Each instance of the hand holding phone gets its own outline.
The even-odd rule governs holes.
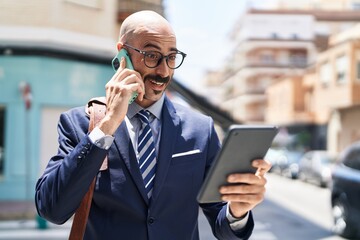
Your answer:
[[[112,65],[115,72],[116,72],[120,65],[121,58],[124,57],[126,61],[126,68],[134,70],[132,69],[134,69],[131,61],[127,51],[125,50],[127,49],[122,48],[114,58],[112,61]],[[129,101],[129,105],[130,104],[137,98],[138,94],[137,92],[133,92],[131,97]]]

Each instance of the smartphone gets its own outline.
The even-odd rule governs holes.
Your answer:
[[[132,69],[134,69],[131,61],[127,51],[123,47],[114,58],[112,61],[112,65],[115,72],[116,72],[120,65],[121,58],[124,57],[126,61],[126,68],[134,70]],[[129,105],[130,104],[137,98],[138,94],[137,92],[133,92],[131,97],[129,101]]]

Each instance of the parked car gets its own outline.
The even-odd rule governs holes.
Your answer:
[[[293,179],[297,179],[298,178],[299,170],[299,162],[302,156],[303,156],[303,152],[299,151],[286,151],[285,153],[286,161],[281,167],[281,174],[286,177]]]
[[[300,159],[304,152],[300,151],[294,151],[283,148],[278,149],[274,148],[270,148],[264,158],[270,162],[271,162],[272,166],[271,170],[269,171],[283,176],[285,176],[294,179],[298,178],[298,164]]]
[[[332,174],[331,200],[333,219],[334,223],[333,228],[334,232],[343,237],[350,238],[360,239],[360,141],[350,146],[342,152],[339,158],[339,163],[334,168]]]
[[[331,170],[336,160],[336,156],[334,154],[330,154],[328,151],[322,150],[313,150],[315,151],[310,151],[304,154],[299,163],[299,179],[306,182],[311,182],[316,184],[322,187],[326,187],[330,186],[331,180]]]
[[[264,158],[265,160],[269,161],[272,165],[270,172],[278,173],[279,174],[281,173],[281,169],[280,166],[282,166],[286,160],[285,154],[283,149],[274,148],[270,148],[267,152]]]

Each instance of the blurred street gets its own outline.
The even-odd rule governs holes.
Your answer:
[[[53,155],[62,150],[57,140],[63,139],[59,120],[60,114],[74,107],[83,106],[93,97],[105,95],[107,83],[123,77],[114,72],[115,66],[112,62],[120,47],[137,52],[128,54],[133,62],[134,70],[142,75],[144,83],[148,77],[172,78],[166,90],[167,99],[184,105],[211,117],[221,140],[232,124],[277,126],[279,130],[266,157],[274,166],[269,174],[265,200],[254,209],[255,227],[251,240],[339,240],[344,239],[333,234],[332,228],[342,235],[360,239],[360,203],[360,0],[268,0],[220,1],[132,0],[94,1],[76,0],[23,1],[0,0],[0,240],[67,240],[72,221],[59,226],[50,223],[36,216],[33,188]],[[165,49],[172,41],[155,40],[148,44],[142,37],[129,39],[120,27],[129,15],[145,9],[161,15],[168,20],[175,34],[178,48]],[[200,210],[199,220],[200,238],[204,240],[215,240],[206,219]],[[173,52],[177,57],[176,65],[168,65]],[[163,148],[163,133],[157,140],[159,148]],[[157,63],[152,57],[155,50],[160,53]],[[161,119],[153,124],[162,127],[166,119]],[[166,86],[158,81],[152,85],[161,88]],[[164,66],[164,75],[158,70]],[[147,94],[149,85],[145,83]],[[186,141],[193,142],[191,136]],[[334,222],[332,212],[336,215]]]
[[[255,222],[255,228],[254,233],[251,239],[260,240],[281,240],[285,239],[298,240],[339,240],[344,238],[334,235],[331,231],[332,219],[331,215],[330,194],[330,190],[326,188],[321,188],[317,186],[303,182],[299,180],[294,180],[271,173],[268,176],[268,180],[266,196],[266,200],[254,210]]]
[[[51,240],[63,240],[68,239],[68,235],[70,228],[70,222],[64,224],[60,226],[52,224],[47,223],[48,225],[48,229],[38,229],[36,220],[14,220],[12,221],[4,221],[0,222],[0,239],[7,240]]]
[[[0,239],[3,240],[64,240],[68,239],[68,235],[70,230],[71,225],[71,221],[69,221],[63,225],[58,225],[47,223],[47,229],[39,229],[38,224],[36,220],[6,220],[0,221]],[[212,232],[207,222],[201,211],[199,218],[200,231],[201,239],[208,240],[216,239],[212,236]],[[25,206],[23,205],[17,205],[20,208]],[[30,208],[27,206],[28,210]],[[3,211],[3,209],[0,210]]]
[[[254,210],[255,222],[255,229],[251,239],[258,240],[281,240],[285,239],[298,240],[315,240],[319,239],[326,240],[339,240],[343,238],[334,235],[331,231],[331,224],[330,191],[326,188],[322,188],[296,180],[293,180],[273,174],[269,174],[267,187],[266,200]],[[67,238],[71,223],[69,222],[61,226],[47,223],[48,229],[39,229],[36,220],[15,220],[11,221],[0,221],[0,239],[7,240],[25,240],[29,239],[34,240],[50,239],[55,240],[65,240]],[[215,240],[205,218],[201,213],[199,217],[200,237],[203,240]],[[14,217],[15,209],[1,209],[2,216],[5,211],[12,211]],[[26,208],[30,211],[32,206],[21,206]]]
[[[47,229],[40,229],[37,220],[32,218],[36,210],[32,202],[10,202],[6,203],[2,202],[0,205],[0,218],[2,219],[0,222],[0,240],[64,240],[68,239],[68,235],[71,227],[71,221],[69,221],[63,225],[56,225],[48,222],[46,223]],[[207,221],[201,212],[199,218],[199,222],[201,239],[208,240],[216,239],[212,235],[212,233]],[[10,220],[12,219],[19,219],[17,220]]]

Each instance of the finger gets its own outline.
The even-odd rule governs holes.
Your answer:
[[[266,179],[262,177],[256,176],[255,174],[251,173],[235,173],[228,176],[227,181],[230,183],[235,183],[254,184],[264,184],[266,183]]]
[[[222,194],[263,194],[265,193],[265,187],[261,185],[255,185],[241,184],[239,185],[234,185],[226,186],[222,186],[219,191]]]
[[[271,163],[270,162],[263,159],[257,159],[253,161],[252,162],[252,166],[256,168],[261,168],[267,171],[270,170],[271,166]]]
[[[114,75],[114,76],[116,80],[118,75],[119,76],[123,71],[126,67],[126,61],[124,57],[121,57],[120,62],[120,63],[119,67]]]
[[[126,61],[124,57],[121,57],[120,62],[120,64],[118,68],[113,76],[110,80],[110,81],[114,81],[118,79],[120,74],[121,74],[126,67]]]
[[[144,94],[144,87],[145,89],[144,82],[140,74],[140,73],[137,72],[133,70],[126,70],[125,72],[124,70],[122,77],[124,77],[122,81],[123,81],[123,83],[128,85],[133,84],[137,84],[132,86],[136,86],[136,88],[132,88],[132,90],[138,92],[139,95]]]
[[[121,72],[117,71],[110,81],[109,81],[107,85],[115,87],[122,87],[130,84],[137,83],[141,85],[143,84],[139,73],[133,70],[125,69],[124,71],[124,68]],[[120,66],[119,69],[121,68]]]
[[[252,166],[256,167],[257,169],[256,173],[254,174],[257,176],[264,176],[271,168],[271,163],[265,160],[259,159],[261,160],[255,160],[252,162]]]
[[[139,101],[143,101],[145,95],[145,91],[144,88],[145,90],[144,84],[142,81],[138,86],[137,93],[138,91],[138,97]]]
[[[224,201],[239,202],[248,204],[255,205],[263,201],[264,198],[263,195],[259,194],[249,194],[245,195],[237,194],[228,194],[222,196],[222,200]]]
[[[125,57],[121,57],[119,69],[118,67],[118,72],[119,70],[120,68],[120,71],[126,68],[126,62]]]
[[[136,92],[138,93],[138,97],[140,101],[142,101],[145,94],[144,91],[144,87],[142,83],[143,82],[134,82],[136,83],[132,83],[128,84],[128,85],[131,90],[131,92]]]
[[[138,99],[141,101],[143,101],[145,94],[145,87],[144,82],[140,74],[141,73],[139,73],[135,71],[136,78],[135,80],[137,84],[138,84],[136,89],[134,89],[138,94]]]

